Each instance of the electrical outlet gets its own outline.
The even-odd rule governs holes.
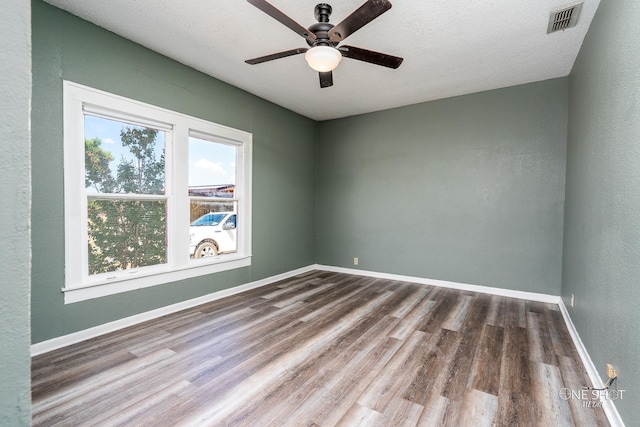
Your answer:
[[[574,302],[575,298],[573,292],[571,295],[570,305],[573,309],[574,305]]]
[[[606,365],[607,369],[607,374],[608,378],[616,378],[617,376],[616,370],[615,370],[611,364],[608,364]]]
[[[359,263],[359,259],[356,257],[354,257],[354,261],[353,259],[354,265],[358,265]]]

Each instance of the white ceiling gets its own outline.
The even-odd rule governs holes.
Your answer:
[[[306,65],[303,54],[256,65],[247,65],[243,60],[308,45],[303,38],[244,0],[45,0],[51,4],[209,75],[313,119],[326,120],[487,90],[565,76],[569,74],[600,0],[585,0],[577,26],[557,33],[546,34],[550,11],[578,2],[570,0],[393,0],[393,8],[340,43],[404,57],[404,63],[396,70],[345,58],[334,72],[334,86],[323,89],[319,88],[318,75]],[[314,8],[319,0],[268,0],[276,7],[305,27],[315,23]],[[343,0],[334,4],[330,23],[337,24],[362,4],[365,0]]]

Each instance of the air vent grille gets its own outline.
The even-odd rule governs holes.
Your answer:
[[[578,18],[582,6],[582,2],[577,4],[552,11],[550,15],[547,34],[573,27],[577,24]]]

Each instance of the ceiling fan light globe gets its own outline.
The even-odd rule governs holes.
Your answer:
[[[333,47],[327,46],[316,46],[309,49],[305,54],[305,58],[309,66],[316,71],[321,72],[328,72],[333,70],[337,67],[341,60],[342,56],[339,50]]]

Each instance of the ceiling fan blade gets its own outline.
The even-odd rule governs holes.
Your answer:
[[[245,61],[247,64],[254,65],[261,63],[294,55],[303,53],[307,51],[307,48],[299,48],[290,50],[276,53],[256,58],[250,59]]]
[[[320,87],[323,88],[329,87],[333,85],[333,82],[332,71],[328,71],[330,72],[319,72],[320,83]]]
[[[390,55],[369,50],[351,46],[341,46],[337,49],[342,53],[343,57],[354,59],[386,67],[396,69],[400,66],[403,61],[403,58]]]
[[[392,7],[391,3],[387,0],[368,0],[368,1],[346,18],[330,30],[328,34],[331,42],[338,42],[343,40],[388,10]]]
[[[316,40],[316,35],[308,30],[266,1],[264,0],[247,0],[248,2],[289,28],[312,43]]]

